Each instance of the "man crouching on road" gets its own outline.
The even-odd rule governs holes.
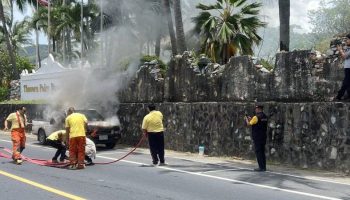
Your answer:
[[[26,121],[27,121],[25,113],[26,113],[26,108],[22,106],[23,107],[18,107],[18,109],[16,109],[16,112],[10,114],[6,119],[4,123],[4,130],[8,130],[8,122],[11,122],[11,139],[13,143],[13,153],[12,157],[16,164],[20,165],[22,163],[21,154],[22,152],[25,148],[25,144],[26,140],[25,131]]]
[[[48,136],[46,140],[49,145],[57,149],[57,150],[52,160],[53,163],[58,163],[58,158],[60,155],[60,162],[64,162],[64,160],[68,158],[66,155],[66,143],[67,139],[66,138],[66,130],[59,130],[52,133]]]
[[[69,169],[84,169],[85,167],[84,163],[85,155],[86,136],[87,124],[87,119],[85,115],[79,113],[75,113],[75,110],[72,106],[70,109],[69,107],[67,114],[67,118],[65,119],[65,123],[67,138],[67,144],[69,144],[69,156],[70,164]]]

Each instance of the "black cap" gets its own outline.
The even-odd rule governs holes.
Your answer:
[[[347,34],[346,36],[349,40],[350,38],[350,34]]]
[[[265,107],[263,105],[259,104],[254,107],[257,108],[263,109]]]
[[[156,109],[156,108],[155,104],[152,103],[148,105],[149,110],[151,110],[151,111]]]

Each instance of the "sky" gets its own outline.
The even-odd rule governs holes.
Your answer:
[[[291,11],[290,24],[296,24],[301,26],[299,32],[306,33],[311,31],[311,26],[309,23],[308,15],[308,11],[313,9],[317,9],[321,0],[291,0]],[[276,27],[279,26],[279,18],[278,5],[277,0],[263,0],[269,3],[265,4],[261,12],[262,15],[267,16],[263,18],[268,24],[268,26]],[[15,19],[20,20],[27,16],[32,16],[32,11],[29,7],[24,14],[20,13],[17,9],[15,12]],[[47,44],[47,40],[45,34],[40,34],[39,44]],[[32,39],[33,37],[33,43],[35,37],[33,33]],[[209,0],[214,1],[215,0]]]
[[[308,16],[308,12],[311,10],[316,10],[319,6],[320,0],[291,0],[290,22],[291,26],[293,24],[300,25],[302,29],[301,28],[300,32],[310,32],[311,30],[311,26],[309,22]],[[266,15],[267,15],[267,17],[266,21],[268,22],[269,26],[275,27],[279,26],[279,16],[278,5],[276,2],[275,5],[270,5],[264,6],[263,11],[262,9],[261,14]]]

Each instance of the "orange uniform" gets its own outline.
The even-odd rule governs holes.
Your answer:
[[[69,153],[70,165],[74,167],[77,163],[78,164],[78,168],[83,168],[84,164],[85,155],[86,133],[85,134],[86,129],[85,128],[87,123],[87,119],[85,115],[78,113],[72,113],[66,118],[65,123],[66,129],[69,136]]]
[[[25,134],[26,116],[23,114],[22,116],[18,111],[14,113],[11,113],[6,119],[6,121],[11,122],[11,139],[13,143],[13,153],[12,158],[15,160],[20,160],[21,158],[21,152],[24,150],[25,146],[26,138]]]

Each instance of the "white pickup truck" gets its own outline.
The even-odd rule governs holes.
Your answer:
[[[88,120],[88,129],[86,135],[96,143],[94,144],[104,144],[108,148],[114,148],[117,142],[121,137],[120,129],[120,125],[118,120],[113,121],[113,122],[109,120],[105,120],[104,117],[95,110],[91,109],[86,110],[76,110],[76,112],[84,114]],[[53,132],[64,128],[64,121],[65,117],[64,114],[57,114],[49,120],[32,120],[32,133],[37,136],[37,138],[40,144],[46,144],[46,137]]]

